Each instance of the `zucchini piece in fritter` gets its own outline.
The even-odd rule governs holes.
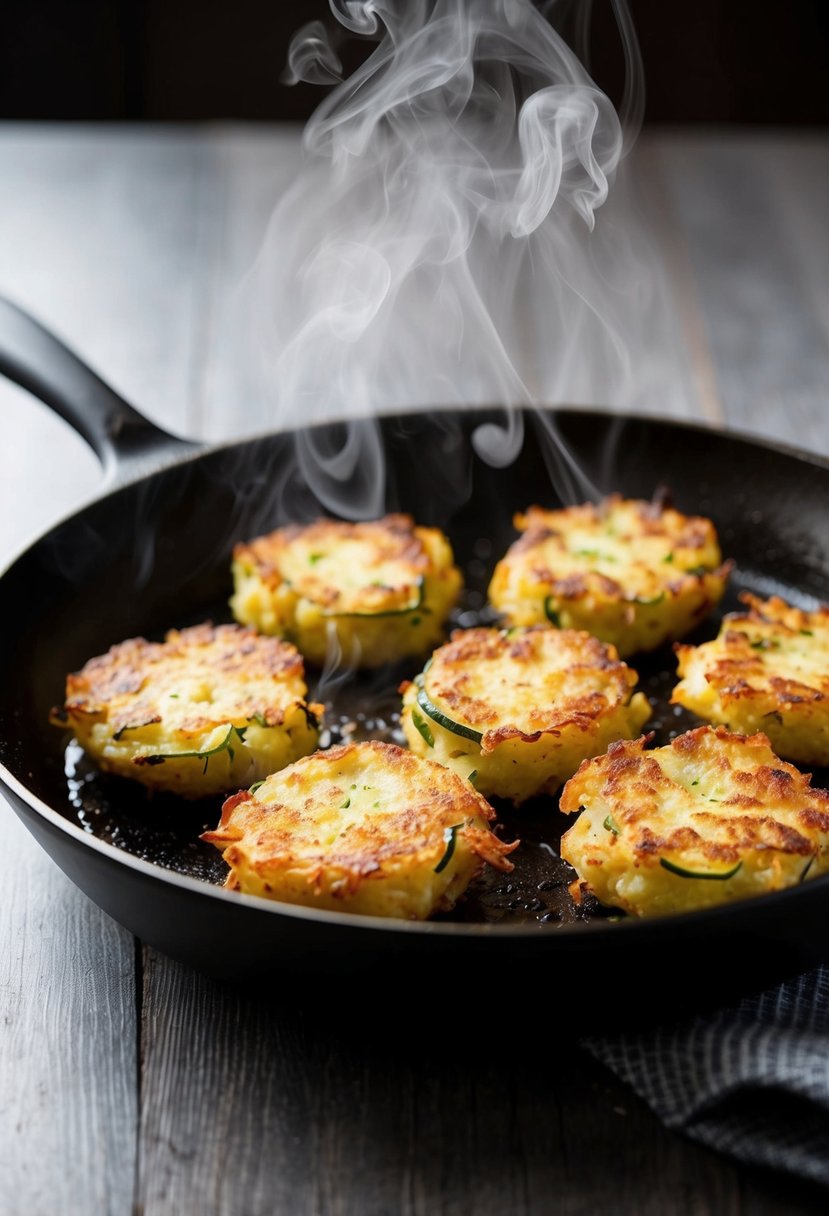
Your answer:
[[[230,604],[236,619],[265,633],[289,637],[309,660],[320,665],[332,656],[356,667],[374,667],[410,655],[422,655],[442,639],[444,623],[458,597],[461,581],[448,540],[438,529],[416,526],[408,515],[390,515],[378,521],[355,523],[320,520],[307,526],[291,525],[235,548],[233,566],[235,593]]]
[[[564,813],[582,813],[561,839],[561,854],[580,876],[573,893],[589,889],[601,902],[641,917],[691,910],[793,886],[829,870],[829,793],[810,788],[810,778],[775,756],[765,735],[733,735],[723,728],[700,727],[677,738],[670,745],[646,752],[645,739],[613,745],[606,755],[585,762],[563,790],[560,805]]]
[[[163,644],[135,637],[112,647],[106,654],[89,660],[81,670],[67,677],[65,706],[54,713],[55,724],[70,727],[81,745],[101,769],[131,778],[149,787],[195,798],[222,793],[263,777],[312,751],[317,744],[322,706],[307,703],[302,658],[291,644],[233,625],[212,626],[208,623],[167,634]]]
[[[412,684],[404,684],[403,728],[410,746],[416,753],[432,757],[467,778],[471,773],[477,789],[486,796],[499,796],[519,803],[537,794],[553,792],[573,774],[583,759],[603,752],[612,741],[637,735],[651,712],[644,694],[633,694],[637,674],[619,660],[616,650],[584,632],[538,626],[505,630],[481,628],[455,632],[449,642],[435,652],[423,674]]]
[[[801,764],[829,766],[829,607],[806,613],[775,596],[765,601],[746,592],[740,597],[749,610],[725,616],[717,638],[698,647],[677,646],[678,672],[683,678],[673,691],[672,700],[709,721],[747,734],[762,729],[779,755]]]
[[[533,507],[515,517],[515,525],[522,534],[496,567],[488,595],[507,623],[521,625],[548,622],[560,627],[583,629],[616,646],[622,656],[653,649],[688,632],[707,615],[723,595],[730,564],[723,564],[714,525],[705,518],[686,515],[658,504],[612,496],[596,506],[588,504],[554,511]]]
[[[341,746],[301,760],[250,791],[243,791],[226,801],[218,828],[202,837],[220,848],[231,870],[226,886],[245,892],[291,903],[376,916],[421,920],[452,907],[485,862],[507,872],[513,868],[506,856],[516,845],[502,843],[486,826],[495,813],[471,785],[442,767],[395,746],[374,741]]]

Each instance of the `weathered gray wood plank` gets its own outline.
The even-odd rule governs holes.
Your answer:
[[[0,857],[0,1030],[0,1212],[33,1216],[121,1215],[130,1210],[135,1170],[137,1098],[137,1054],[133,939],[72,886],[30,837],[8,807],[1,806],[3,848]]]
[[[829,212],[829,139],[790,138],[780,142],[771,156],[763,156],[760,171],[772,198],[780,209],[791,255],[801,280],[802,289],[809,299],[826,341],[829,345],[829,242],[826,238],[826,217]]]
[[[239,994],[148,952],[145,975],[141,1179],[140,1201],[145,1216],[256,1216],[285,1211],[297,1216],[496,1216],[530,1216],[549,1211],[576,1216],[606,1211],[678,1216],[765,1214],[817,1210],[770,1203],[762,1207],[741,1206],[738,1167],[665,1131],[635,1097],[573,1046],[577,1028],[552,1024],[542,1002],[526,1004],[518,994],[511,1015],[492,1016],[485,994],[471,994],[467,1009],[445,1009],[437,994],[418,1011],[413,993],[388,992],[379,977],[375,992],[332,992],[312,1005],[307,995],[290,988],[281,999]]]
[[[93,126],[73,128],[8,125],[0,129],[3,239],[0,243],[0,289],[31,310],[69,342],[124,395],[162,425],[186,429],[192,421],[192,368],[201,339],[193,314],[203,312],[203,277],[209,270],[203,254],[203,206],[209,193],[200,172],[208,135],[194,130]]]
[[[200,382],[209,260],[204,256],[205,228],[213,223],[211,187],[201,169],[208,160],[206,135],[198,131],[34,126],[0,125],[0,291],[31,311],[72,346],[120,392],[153,419],[176,432],[198,434]],[[53,523],[59,513],[94,494],[100,477],[94,457],[68,428],[16,388],[0,380],[0,418],[14,420],[4,428],[0,454],[0,471],[6,501],[16,503],[31,535]],[[0,512],[0,546],[6,551],[23,538],[8,511]]]
[[[231,438],[264,430],[276,425],[268,409],[273,387],[262,366],[261,351],[245,325],[245,279],[258,256],[275,204],[296,175],[301,161],[301,126],[287,124],[283,127],[262,129],[233,127],[214,131],[211,140],[211,189],[221,201],[221,221],[214,230],[216,245],[211,251],[211,274],[205,318],[206,326],[201,386],[201,433],[216,438]]]
[[[637,189],[636,197],[641,209],[641,223],[650,240],[651,255],[658,263],[664,283],[661,296],[674,321],[668,331],[674,339],[673,345],[657,352],[663,363],[661,382],[667,386],[666,403],[679,398],[684,408],[674,410],[656,403],[652,411],[658,415],[674,413],[690,419],[700,419],[717,426],[723,425],[724,419],[713,359],[692,271],[688,238],[672,196],[659,138],[645,132],[634,150],[631,170]]]
[[[829,158],[825,137],[691,135],[662,136],[659,145],[673,201],[687,235],[696,289],[713,358],[726,422],[732,427],[817,451],[829,451],[827,304],[824,270],[827,257],[824,230],[829,181]]]

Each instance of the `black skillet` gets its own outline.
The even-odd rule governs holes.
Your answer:
[[[524,994],[515,1009],[544,1011],[541,990],[552,977],[569,1008],[608,1008],[613,1025],[625,1011],[715,1000],[791,973],[828,954],[829,875],[780,893],[692,914],[641,922],[615,917],[596,907],[576,910],[567,896],[568,871],[555,852],[564,822],[552,801],[499,815],[505,837],[521,836],[515,875],[481,880],[451,918],[418,925],[306,910],[223,891],[221,859],[197,835],[218,819],[219,802],[183,805],[97,773],[48,720],[49,709],[61,699],[65,674],[118,640],[135,635],[160,636],[171,626],[227,617],[231,545],[295,518],[311,518],[323,508],[297,471],[295,434],[280,433],[207,450],[169,436],[141,417],[30,317],[0,301],[0,370],[64,416],[96,450],[112,489],[44,534],[0,578],[4,645],[0,702],[0,775],[14,810],[61,868],[99,905],[144,941],[173,957],[227,979],[273,982],[295,974],[433,986],[463,994],[471,983],[509,980],[507,991]],[[737,590],[779,591],[800,604],[826,598],[829,563],[829,464],[802,454],[683,424],[581,411],[524,412],[524,443],[515,462],[499,469],[478,456],[474,439],[483,423],[504,424],[504,410],[411,414],[378,420],[387,463],[385,505],[446,529],[468,580],[461,625],[485,618],[483,594],[493,563],[513,537],[511,514],[528,503],[558,504],[565,475],[556,467],[548,432],[553,424],[580,466],[601,491],[648,497],[664,483],[680,508],[712,516],[736,571],[726,607],[735,606]],[[360,679],[324,681],[321,693],[331,701],[329,737],[395,737],[396,686],[406,667]],[[668,650],[634,664],[652,701],[657,743],[695,723],[666,706],[675,666]],[[330,425],[309,434],[318,452],[342,447],[343,426]]]

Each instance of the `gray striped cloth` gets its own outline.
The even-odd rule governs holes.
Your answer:
[[[778,1168],[829,1185],[829,967],[822,967],[781,986],[710,1015],[699,1016],[660,1029],[583,1040],[583,1045],[636,1091],[666,1124],[711,1147],[748,1163]]]

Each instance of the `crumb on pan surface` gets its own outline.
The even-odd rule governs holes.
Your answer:
[[[777,890],[811,879],[829,869],[829,793],[810,787],[810,778],[776,756],[764,734],[745,736],[705,725],[678,737],[668,746],[646,751],[647,738],[614,744],[605,755],[584,763],[562,792],[561,810],[579,817],[562,838],[561,855],[575,868],[581,884],[603,902],[639,917],[684,911]]]
[[[279,772],[252,790],[240,792],[225,802],[218,828],[202,837],[220,848],[231,870],[226,885],[246,893],[308,906],[380,916],[423,920],[437,911],[449,911],[485,862],[504,871],[513,869],[506,856],[516,845],[503,843],[487,827],[495,813],[470,784],[439,765],[393,745],[374,741],[344,745],[314,754]]]
[[[291,525],[235,547],[233,565],[235,591],[230,605],[236,619],[265,633],[289,637],[309,660],[321,665],[332,652],[349,665],[372,667],[409,655],[421,655],[442,639],[444,623],[458,597],[462,581],[448,540],[439,529],[416,526],[410,515],[395,514],[367,523],[347,523],[324,519],[305,526]]]
[[[748,610],[725,616],[717,639],[698,646],[677,646],[679,681],[671,699],[709,721],[747,734],[761,729],[769,738],[775,751],[789,760],[808,765],[829,766],[829,607],[809,612],[793,607],[777,596],[765,600],[745,592],[740,597]]]
[[[67,677],[65,706],[55,712],[54,723],[72,729],[79,743],[102,770],[131,778],[151,788],[176,793],[190,798],[222,793],[258,779],[312,751],[317,744],[322,706],[307,703],[302,658],[292,645],[239,626],[204,624],[181,630],[170,630],[162,643],[133,638],[116,645]]]
[[[622,656],[654,648],[689,632],[712,610],[724,593],[730,564],[723,563],[714,524],[706,518],[684,515],[672,508],[614,495],[595,506],[589,504],[558,510],[546,510],[536,506],[515,517],[515,525],[522,534],[497,565],[488,591],[491,602],[509,624],[524,625],[548,622],[560,627],[584,629],[615,645]]]
[[[411,750],[439,761],[473,782],[481,793],[520,802],[542,793],[552,793],[574,773],[583,759],[604,751],[615,739],[635,737],[651,713],[645,695],[634,692],[637,674],[619,660],[615,649],[584,632],[536,626],[510,629],[479,628],[454,632],[449,642],[435,652],[423,673],[412,683],[404,684],[402,725]]]

